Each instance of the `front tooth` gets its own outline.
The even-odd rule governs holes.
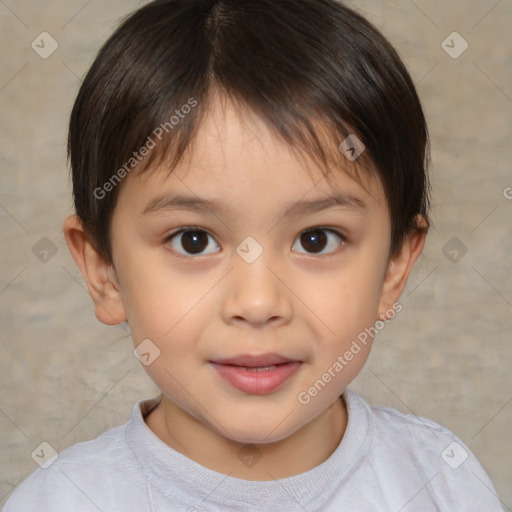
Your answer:
[[[271,365],[273,366],[261,367],[246,367],[243,369],[250,371],[268,371],[272,370],[276,368],[276,365]]]

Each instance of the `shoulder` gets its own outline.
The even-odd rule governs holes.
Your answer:
[[[3,512],[36,512],[61,512],[72,510],[76,512],[88,512],[94,510],[109,510],[113,499],[110,495],[114,487],[118,493],[124,487],[128,490],[130,486],[139,485],[137,481],[136,460],[132,455],[125,439],[126,425],[111,429],[93,440],[76,444],[58,454],[57,458],[44,469],[40,468],[17,487],[6,503]]]
[[[467,468],[475,469],[479,464],[476,458],[462,440],[455,435],[452,431],[436,422],[421,416],[403,413],[393,408],[385,406],[370,406],[374,428],[374,449],[399,452],[407,458],[412,460],[416,466],[421,465],[427,468],[442,470],[455,470],[461,468],[467,463]]]
[[[368,433],[372,438],[373,449],[413,450],[418,449],[424,451],[432,450],[437,454],[440,447],[445,448],[452,441],[457,439],[454,433],[445,427],[429,419],[412,414],[403,413],[389,406],[375,405],[369,405],[361,395],[351,390],[347,390],[344,395],[350,413],[354,412],[353,417],[360,419],[364,417],[364,421],[368,423]]]
[[[375,458],[385,458],[389,463],[399,457],[402,465],[414,462],[415,466],[424,468],[439,467],[446,457],[444,450],[448,449],[448,460],[452,448],[456,449],[454,455],[458,462],[460,457],[469,452],[462,441],[452,432],[445,427],[429,419],[412,414],[403,413],[391,407],[378,405],[369,405],[363,397],[354,391],[347,390],[344,395],[349,410],[349,426],[351,417],[359,423],[365,423],[368,446],[368,456]],[[459,446],[458,450],[453,442]]]
[[[389,435],[392,434],[394,439],[404,440],[408,438],[412,441],[416,439],[417,443],[412,444],[421,444],[422,447],[426,446],[420,441],[432,440],[428,445],[438,447],[439,443],[453,439],[456,435],[447,428],[429,419],[419,416],[413,414],[403,413],[391,407],[378,405],[369,406],[371,411],[373,422],[377,433],[384,432]]]
[[[406,414],[388,406],[370,406],[359,394],[349,391],[349,398],[353,406],[364,409],[368,418],[368,462],[383,487],[403,490],[407,488],[419,490],[417,500],[425,499],[430,503],[435,504],[439,510],[470,510],[492,512],[502,511],[500,503],[492,484],[477,458],[460,438],[447,428],[429,419],[411,414]]]

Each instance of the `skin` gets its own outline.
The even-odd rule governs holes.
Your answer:
[[[339,445],[347,424],[347,411],[340,394],[361,370],[369,354],[370,342],[305,406],[297,400],[299,393],[308,390],[349,347],[358,334],[390,314],[405,286],[410,272],[424,245],[425,232],[412,232],[396,258],[389,260],[391,225],[386,199],[378,178],[368,177],[363,188],[346,173],[338,170],[328,182],[313,162],[300,160],[253,114],[246,110],[241,120],[240,109],[215,101],[190,150],[170,176],[164,169],[128,176],[123,183],[111,224],[113,265],[103,260],[89,241],[76,215],[67,218],[64,229],[69,249],[85,277],[99,321],[112,325],[128,320],[135,346],[149,338],[161,353],[145,370],[163,392],[162,402],[144,421],[162,441],[205,467],[235,477],[250,480],[268,480],[300,474],[324,462]],[[274,352],[302,363],[297,372],[275,391],[261,395],[245,393],[233,387],[220,377],[209,361],[246,354],[258,355]],[[176,193],[221,201],[226,210],[200,212],[166,207],[143,213],[156,199]],[[338,193],[356,197],[364,206],[339,206],[301,215],[283,215],[283,208],[300,200],[321,199]],[[204,230],[209,234],[197,255],[186,252],[186,235],[169,238],[177,229],[190,226]],[[301,240],[301,233],[317,226],[338,231],[344,238],[328,231],[320,253],[312,251],[311,237]],[[252,264],[241,258],[235,250],[250,235],[264,251]],[[236,455],[246,445],[256,445],[262,459],[248,469]]]

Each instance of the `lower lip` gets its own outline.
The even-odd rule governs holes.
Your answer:
[[[237,389],[246,393],[255,394],[264,394],[272,392],[282,385],[298,370],[302,363],[297,361],[276,365],[274,368],[266,370],[248,370],[242,367],[213,363],[212,364],[219,374],[224,379]]]

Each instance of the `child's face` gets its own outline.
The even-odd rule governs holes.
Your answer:
[[[197,138],[191,152],[169,177],[165,169],[129,177],[123,185],[112,219],[112,249],[119,294],[136,345],[149,338],[161,354],[145,369],[167,398],[179,407],[185,418],[191,416],[216,433],[240,442],[271,442],[286,438],[329,407],[363,366],[371,347],[369,342],[349,361],[343,357],[361,332],[374,325],[379,315],[390,309],[397,297],[384,292],[390,245],[390,219],[382,188],[375,178],[365,184],[370,194],[340,169],[329,184],[310,161],[311,177],[302,164],[256,117],[248,115],[243,125],[231,107],[223,112],[218,107],[210,113]],[[334,196],[342,197],[342,203],[335,207],[284,214],[288,208],[303,202],[318,201]],[[219,209],[175,206],[170,199],[180,196],[219,203]],[[244,365],[270,366],[283,360],[290,363],[261,371],[242,369]],[[186,226],[193,232],[169,239],[170,235]],[[317,393],[308,391],[320,378],[324,384]],[[247,356],[262,360],[235,360]],[[334,364],[342,357],[342,369]]]

